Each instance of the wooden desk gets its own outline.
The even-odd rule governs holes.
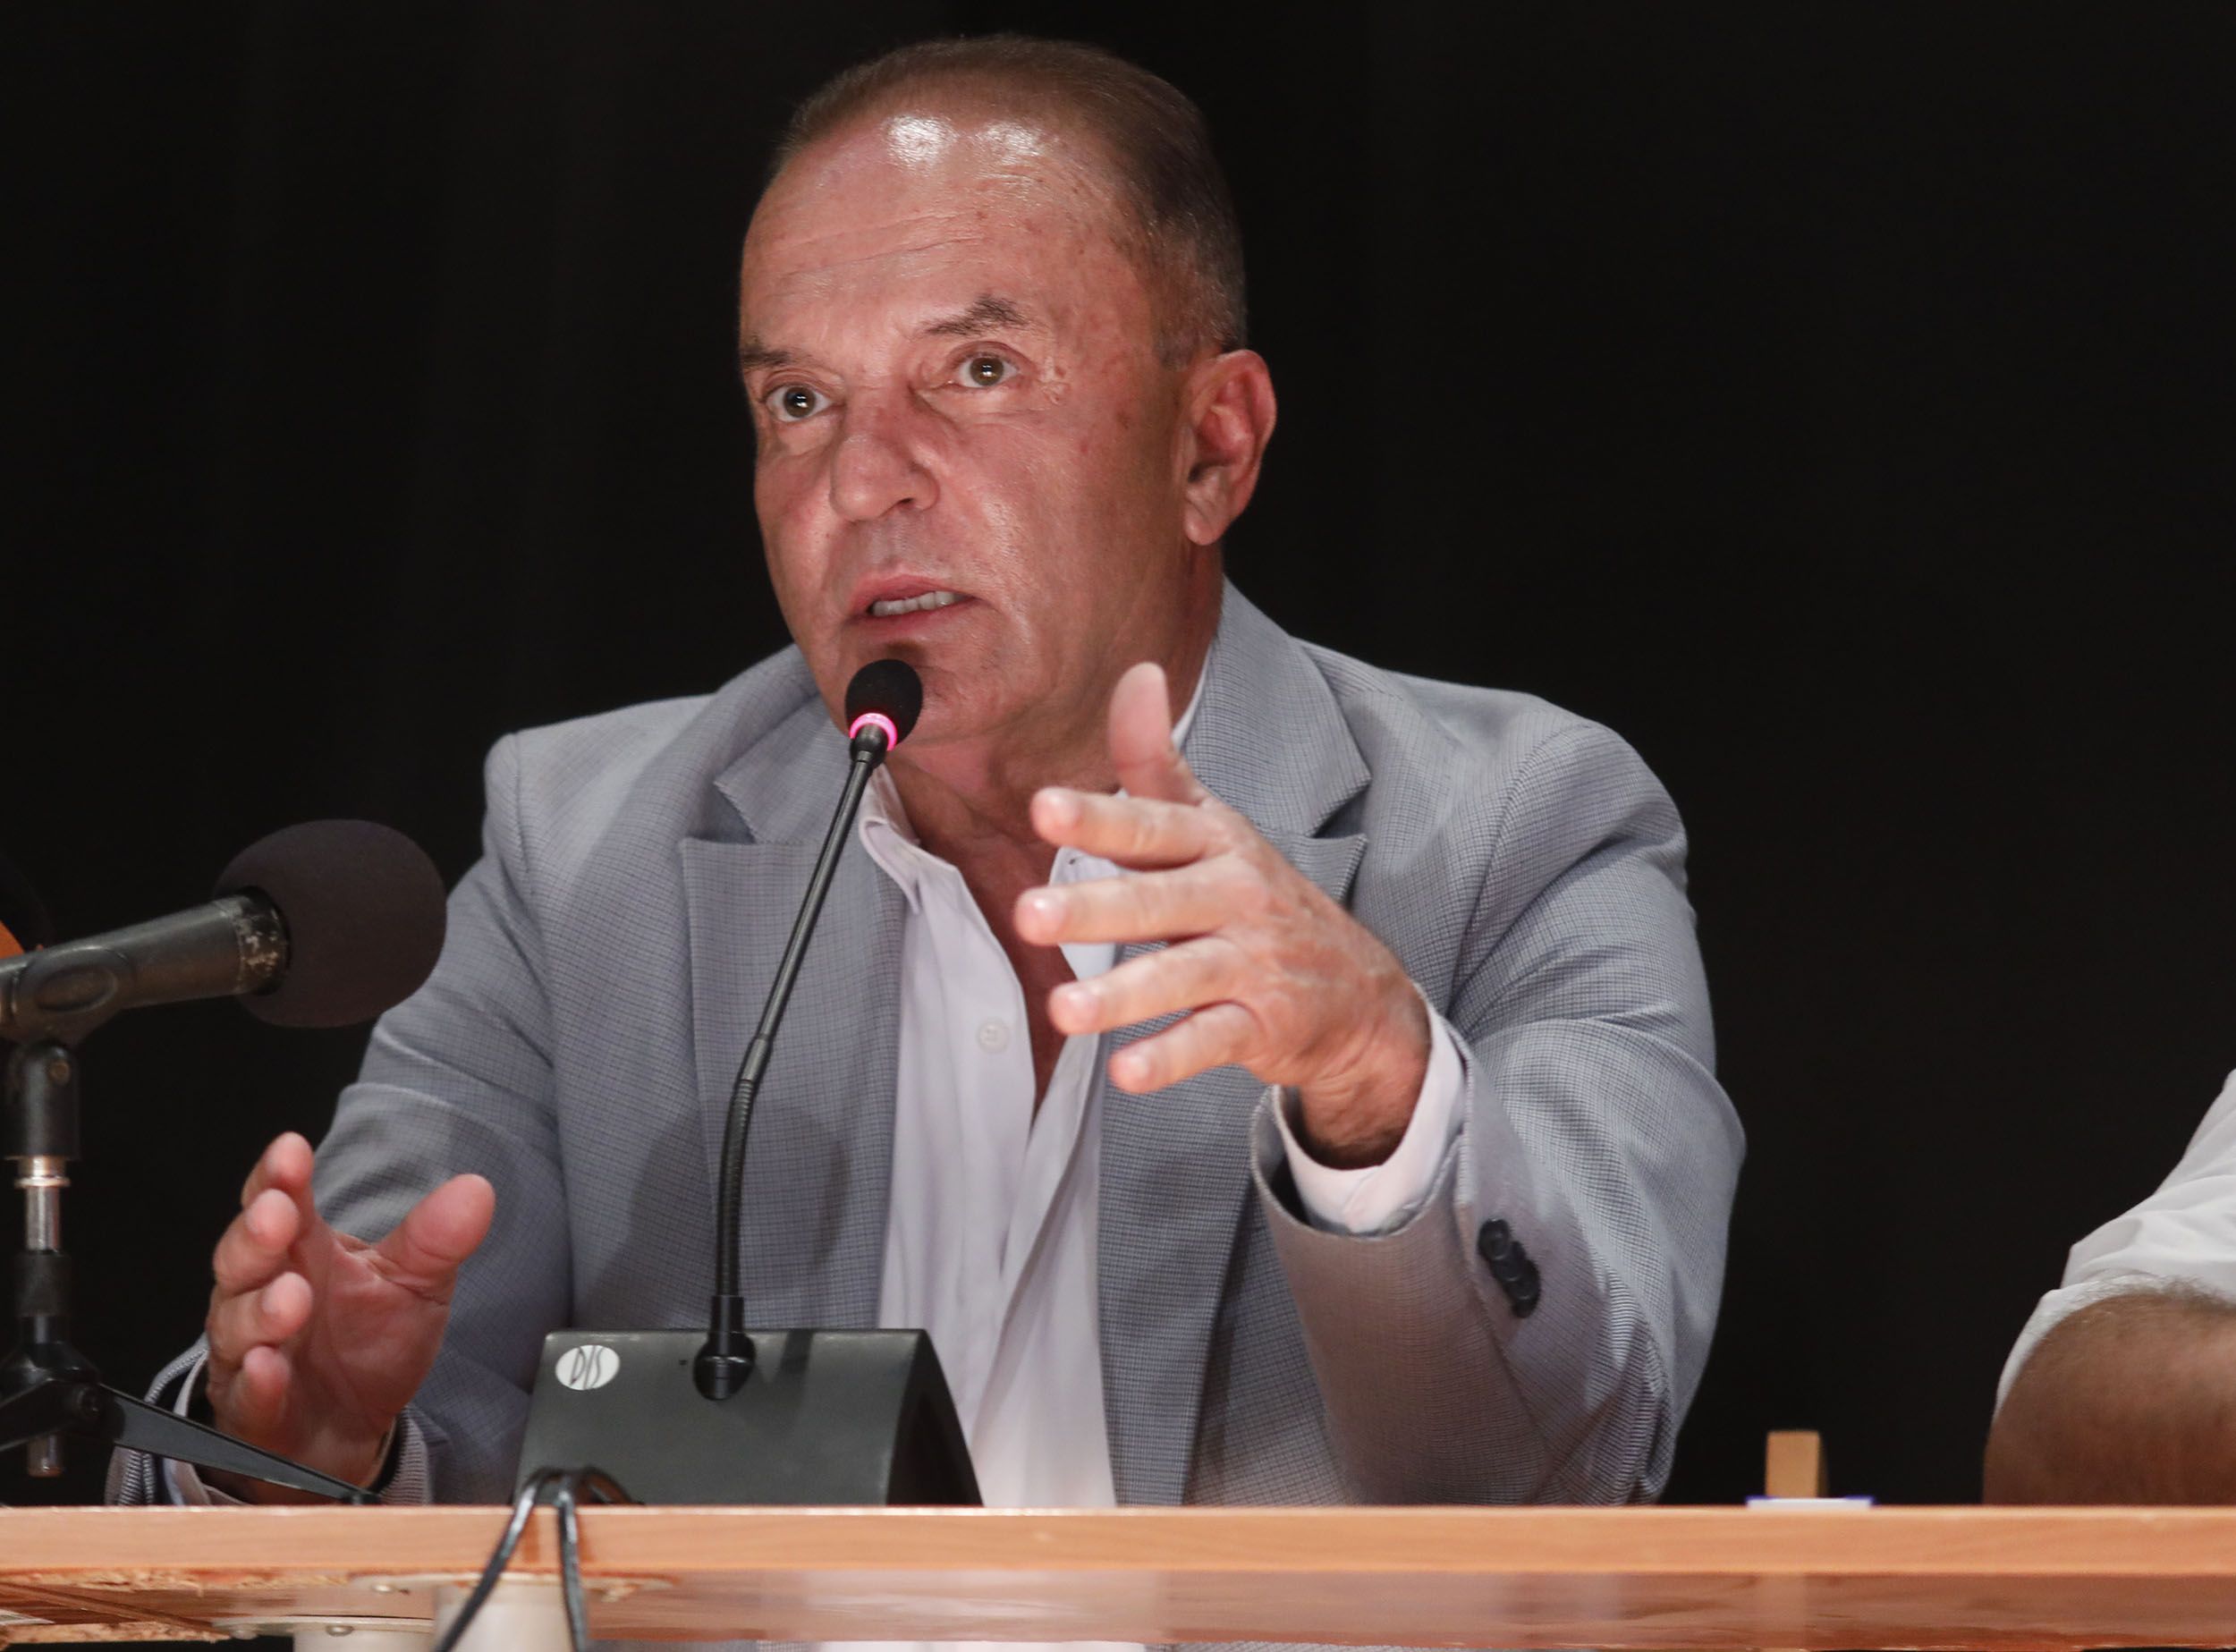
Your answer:
[[[1892,1509],[885,1511],[620,1508],[584,1512],[584,1560],[596,1633],[679,1638],[1314,1639],[1525,1648],[2033,1648],[2236,1642],[2236,1511]],[[212,1624],[320,1614],[426,1619],[434,1578],[477,1572],[504,1518],[497,1509],[318,1510],[0,1510],[0,1606],[55,1626],[0,1629],[13,1643],[119,1637],[118,1624],[150,1624],[139,1638],[208,1636]],[[554,1574],[556,1544],[547,1512],[524,1544],[515,1570]]]

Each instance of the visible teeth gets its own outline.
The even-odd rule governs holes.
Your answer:
[[[872,602],[870,612],[875,616],[888,617],[909,613],[940,608],[953,604],[960,599],[957,593],[938,589],[913,598]]]

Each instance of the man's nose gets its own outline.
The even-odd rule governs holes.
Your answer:
[[[860,401],[847,410],[845,428],[833,456],[830,478],[831,504],[838,515],[851,521],[871,521],[900,507],[927,508],[937,498],[937,486],[910,442],[907,411]]]

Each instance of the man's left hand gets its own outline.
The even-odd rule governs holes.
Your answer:
[[[1402,1137],[1426,1075],[1431,1038],[1426,1007],[1402,965],[1385,945],[1290,864],[1244,817],[1205,791],[1174,746],[1165,674],[1155,664],[1139,664],[1124,674],[1112,697],[1108,737],[1123,797],[1047,787],[1032,800],[1031,823],[1043,839],[1133,868],[1137,876],[1027,890],[1014,910],[1019,934],[1034,944],[1168,942],[1164,950],[1136,957],[1091,980],[1069,982],[1050,993],[1050,1019],[1065,1034],[1094,1034],[1181,1011],[1190,1012],[1174,1026],[1122,1048],[1110,1061],[1111,1080],[1131,1093],[1156,1090],[1221,1064],[1241,1064],[1266,1083],[1294,1087],[1301,1101],[1297,1133],[1314,1158],[1341,1168],[1380,1164]]]

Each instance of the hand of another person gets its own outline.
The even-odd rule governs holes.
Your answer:
[[[378,1474],[383,1440],[429,1369],[442,1341],[457,1269],[487,1234],[494,1211],[494,1190],[479,1175],[457,1175],[424,1197],[385,1239],[375,1245],[338,1232],[320,1218],[310,1191],[313,1156],[309,1142],[291,1131],[267,1147],[242,1189],[241,1209],[219,1241],[213,1259],[215,1280],[207,1321],[207,1394],[218,1427],[236,1437],[362,1486]],[[263,1501],[306,1500],[308,1496],[226,1476],[204,1477],[235,1495]]]
[[[1322,1162],[1344,1167],[1380,1163],[1402,1138],[1427,1072],[1431,1035],[1426,1008],[1401,963],[1385,945],[1290,864],[1244,817],[1205,791],[1173,745],[1165,675],[1156,665],[1141,664],[1125,673],[1112,696],[1108,741],[1125,797],[1047,787],[1033,798],[1030,818],[1043,839],[1107,859],[1139,875],[1027,890],[1014,910],[1020,935],[1036,944],[1168,941],[1164,950],[1134,958],[1095,979],[1063,984],[1049,995],[1050,1019],[1065,1034],[1097,1033],[1178,1011],[1191,1012],[1174,1026],[1121,1049],[1111,1060],[1111,1080],[1132,1093],[1159,1089],[1220,1064],[1240,1063],[1262,1080],[1300,1091],[1301,1142]]]

